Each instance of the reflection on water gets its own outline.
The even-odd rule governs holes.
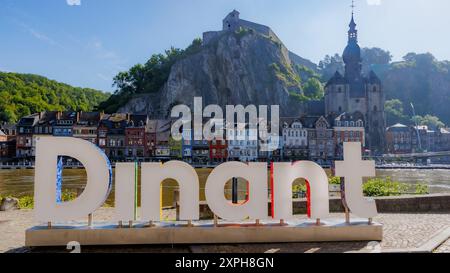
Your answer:
[[[390,177],[395,181],[414,184],[421,183],[429,185],[431,193],[450,193],[450,170],[377,170],[377,177]],[[34,174],[34,170],[0,170],[0,195],[9,195],[18,197],[26,195],[33,195]],[[76,169],[78,170],[67,169],[63,171],[63,190],[75,191],[85,185],[86,181],[86,174],[84,170]],[[178,184],[174,181],[168,180],[163,183],[163,206],[172,206],[173,202],[174,190]],[[211,170],[209,169],[197,169],[200,181],[200,199],[204,201],[204,188],[206,179]],[[246,190],[246,183],[239,183],[239,199],[245,198]],[[226,184],[225,194],[228,199],[231,199],[231,183]],[[108,199],[107,203],[112,204],[114,196],[114,188]]]

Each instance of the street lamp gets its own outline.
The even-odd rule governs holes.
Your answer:
[[[421,142],[418,124],[417,119],[415,119],[416,131],[419,144],[419,148],[421,152],[422,151],[422,147]],[[412,102],[410,104],[412,108],[413,114],[413,118],[416,117],[415,107],[414,106]]]

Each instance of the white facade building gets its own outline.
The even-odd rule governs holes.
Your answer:
[[[242,124],[238,124],[235,128],[227,131],[228,153],[228,160],[238,160],[242,162],[247,162],[256,161],[258,158],[258,129],[250,129],[246,126]]]
[[[308,157],[308,132],[299,119],[283,119],[282,122],[282,137],[283,157],[288,158],[299,159]]]

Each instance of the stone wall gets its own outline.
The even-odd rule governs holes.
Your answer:
[[[450,213],[450,194],[447,195],[443,194],[433,194],[431,195],[409,196],[383,197],[374,198],[377,205],[377,209],[379,213]],[[295,199],[293,205],[294,214],[306,214],[306,199]],[[332,197],[334,198],[330,198],[330,212],[334,213],[343,212],[344,210],[340,198]],[[206,203],[207,202],[200,202],[200,219],[212,219],[213,215]],[[268,211],[270,216],[271,210],[271,204],[270,201]]]

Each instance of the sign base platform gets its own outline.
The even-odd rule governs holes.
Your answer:
[[[68,227],[55,225],[50,228],[46,226],[39,226],[31,228],[26,231],[26,246],[66,246],[68,242],[75,241],[85,246],[106,245],[124,245],[205,244],[250,243],[318,242],[349,241],[381,241],[383,236],[382,224],[376,223],[369,224],[367,220],[360,220],[352,219],[350,225],[342,220],[322,220],[320,226],[316,225],[315,221],[286,221],[285,225],[280,226],[279,222],[271,221],[261,221],[258,226],[253,222],[221,222],[217,227],[210,221],[203,221],[195,222],[192,227],[187,227],[186,222],[158,223],[151,227],[142,223],[137,223],[131,227],[119,227],[115,225],[98,225],[91,227],[80,225]]]

